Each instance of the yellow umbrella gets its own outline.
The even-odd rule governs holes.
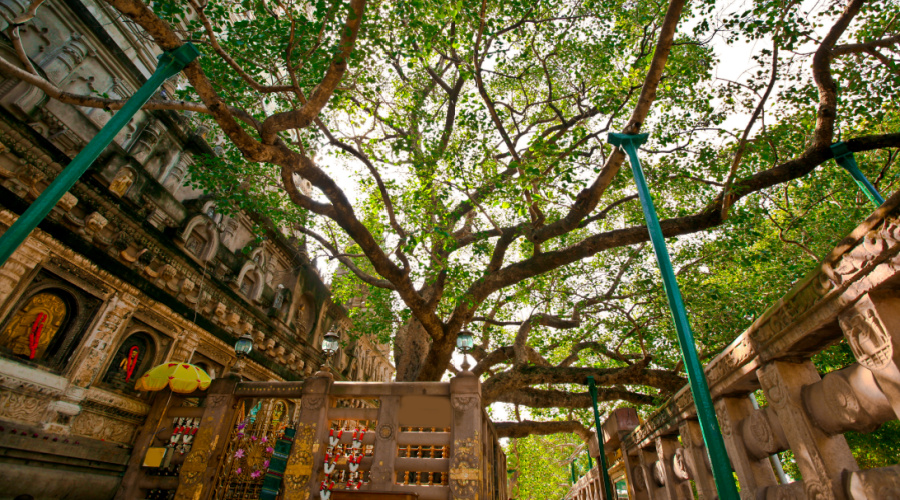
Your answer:
[[[158,391],[168,386],[176,393],[191,393],[198,389],[203,390],[207,389],[211,382],[211,378],[203,369],[191,364],[180,362],[167,362],[151,369],[138,379],[134,389],[142,391]]]

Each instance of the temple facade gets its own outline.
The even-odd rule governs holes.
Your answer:
[[[214,198],[190,185],[189,167],[204,157],[222,154],[221,139],[186,112],[140,111],[87,172],[0,270],[0,499],[29,494],[36,498],[111,498],[118,489],[139,428],[145,425],[154,395],[133,390],[135,380],[148,369],[166,361],[185,361],[204,368],[214,380],[231,371],[237,359],[233,345],[241,335],[251,334],[255,347],[239,371],[244,381],[300,381],[322,364],[321,342],[326,331],[338,332],[343,345],[331,360],[337,380],[390,381],[394,372],[384,347],[367,338],[357,338],[344,306],[334,302],[298,238],[256,214],[225,215]],[[63,91],[127,99],[154,71],[159,50],[141,31],[102,2],[90,0],[48,0],[17,34],[32,65]],[[61,104],[28,83],[0,74],[0,233],[9,227],[109,119],[109,111]],[[0,0],[0,57],[22,67],[7,28],[31,3],[24,0]],[[289,400],[266,410],[286,422],[299,415],[300,407]],[[157,98],[170,98],[182,82],[179,76],[165,83]]]

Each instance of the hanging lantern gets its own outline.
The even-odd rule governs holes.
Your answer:
[[[337,334],[332,331],[325,334],[322,344],[322,349],[323,353],[327,356],[331,356],[338,350],[339,344],[338,345],[339,338]]]
[[[238,358],[242,358],[248,355],[252,351],[253,345],[253,341],[252,337],[248,334],[244,334],[235,342],[234,348]]]

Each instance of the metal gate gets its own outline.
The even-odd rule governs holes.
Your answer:
[[[290,400],[261,398],[259,399],[242,399],[237,404],[237,421],[231,433],[223,458],[216,475],[216,483],[212,498],[216,500],[255,500],[259,499],[265,473],[274,450],[275,442],[283,435],[284,429],[290,427],[296,420],[299,406]]]

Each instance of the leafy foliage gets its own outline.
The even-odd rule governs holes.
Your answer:
[[[898,176],[897,35],[900,6],[891,0],[851,0],[821,4],[753,0],[728,8],[711,1],[538,0],[534,1],[338,0],[293,1],[233,0],[139,2],[107,0],[166,49],[194,39],[205,56],[187,68],[176,100],[147,104],[158,109],[182,109],[207,128],[220,153],[195,165],[191,179],[231,208],[264,214],[288,234],[302,238],[316,256],[338,261],[344,270],[332,285],[340,301],[355,302],[356,333],[392,340],[400,380],[435,380],[445,375],[460,331],[476,332],[475,372],[483,378],[485,401],[524,405],[540,418],[589,421],[583,383],[588,374],[597,377],[605,410],[622,401],[648,408],[684,383],[677,346],[630,175],[620,171],[625,158],[604,142],[607,132],[649,132],[650,139],[641,152],[703,355],[711,357],[768,307],[870,210],[848,177],[830,162],[832,142],[846,139],[866,173],[885,194],[893,190]],[[755,47],[738,77],[725,75],[739,60],[723,47]],[[110,107],[108,100],[60,95],[56,98],[85,106]]]

